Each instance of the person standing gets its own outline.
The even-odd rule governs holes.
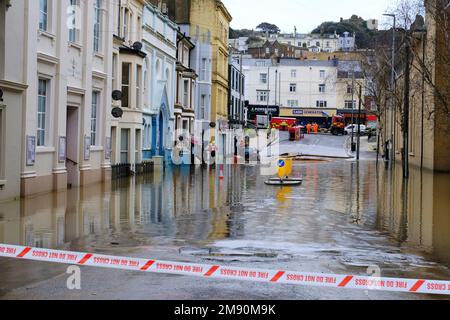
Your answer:
[[[307,134],[309,135],[311,132],[311,125],[309,122],[306,127],[307,129]]]

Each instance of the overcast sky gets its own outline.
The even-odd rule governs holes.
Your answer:
[[[293,32],[294,26],[296,26],[298,32],[303,33],[310,32],[322,22],[327,21],[339,21],[340,17],[349,18],[352,14],[356,14],[362,17],[366,20],[371,19],[376,19],[380,20],[380,29],[389,21],[382,18],[382,14],[394,3],[394,0],[274,0],[222,0],[233,17],[231,27],[235,29],[255,29],[258,24],[262,22],[267,22],[275,24],[284,32]]]

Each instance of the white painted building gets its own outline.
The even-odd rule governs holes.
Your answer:
[[[111,128],[112,164],[130,164],[132,169],[138,164],[142,162],[143,124],[144,94],[144,60],[146,56],[139,44],[142,40],[142,27],[143,19],[142,15],[144,4],[144,0],[130,0],[128,1],[116,2],[114,8],[114,34],[112,51],[113,63],[113,79],[112,90],[118,90],[122,92],[122,99],[118,102],[114,102],[114,106],[121,107],[123,111],[123,117],[112,120]]]
[[[243,72],[245,76],[245,86],[246,100],[248,100],[250,105],[278,105],[286,107],[291,107],[324,108],[336,106],[336,89],[337,69],[333,61],[320,61],[289,59],[280,59],[280,63],[270,60],[248,59],[243,59]]]
[[[144,135],[144,159],[148,159],[156,156],[164,158],[167,163],[170,159],[175,139],[175,121],[174,108],[176,92],[177,29],[177,25],[164,15],[155,7],[147,3],[144,8],[143,27],[143,50],[146,54],[144,66],[144,107],[143,111]]]
[[[169,160],[174,140],[174,108],[176,85],[175,67],[176,57],[176,34],[177,26],[166,17],[155,7],[142,0],[129,0],[118,2],[114,8],[114,43],[112,53],[114,64],[113,82],[112,89],[122,91],[122,99],[116,104],[123,109],[123,116],[112,121],[111,135],[112,139],[112,164],[130,164],[132,169],[138,164],[152,159],[156,156]]]
[[[336,33],[328,35],[312,34],[296,34],[298,33],[288,34],[272,35],[270,40],[272,41],[276,40],[280,43],[300,47],[307,49],[311,52],[328,52],[330,53],[340,51],[353,51],[355,48],[355,35],[352,35],[345,31],[341,36]]]
[[[9,2],[0,1],[1,30],[0,42],[0,87],[5,93],[1,107],[0,126],[0,157],[6,160],[0,162],[0,200],[55,190],[65,190],[68,185],[76,186],[110,179],[110,153],[108,147],[110,132],[109,114],[111,103],[110,97],[112,58],[111,53],[113,23],[112,18],[112,1],[97,0],[93,1],[65,0],[22,0]]]
[[[334,115],[341,112],[347,113],[355,110],[359,103],[359,94],[356,90],[360,84],[363,90],[361,97],[363,101],[365,95],[364,88],[366,87],[363,73],[359,63],[354,61],[324,60],[273,59],[253,59],[245,58],[243,62],[243,72],[245,76],[245,95],[251,108],[261,110],[263,115],[268,105],[270,109],[279,108],[279,116],[302,118],[325,118],[313,120],[322,124],[330,119]]]
[[[240,37],[236,39],[229,39],[229,45],[235,50],[239,52],[245,53],[248,51],[248,47],[247,40],[248,42],[248,37]]]

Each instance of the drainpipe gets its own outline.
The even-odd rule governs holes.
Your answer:
[[[410,47],[410,41],[407,37],[406,41],[405,50],[406,61],[405,70],[405,84],[404,101],[403,124],[403,175],[404,179],[409,179],[409,122],[410,94],[410,54],[411,56]]]
[[[421,169],[423,169],[424,159],[424,112],[425,100],[424,102],[425,96],[425,91],[424,93],[425,87],[425,76],[424,74],[425,70],[423,70],[422,75],[422,96],[421,117]],[[423,45],[422,51],[423,49],[422,56],[422,62],[425,67],[425,61],[426,57],[425,52],[426,47],[425,44],[424,34],[422,34],[422,47]]]

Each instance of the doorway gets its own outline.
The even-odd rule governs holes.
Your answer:
[[[66,149],[67,153],[66,157],[67,179],[68,188],[77,187],[79,186],[79,138],[79,108],[75,107],[67,106],[66,139]]]

